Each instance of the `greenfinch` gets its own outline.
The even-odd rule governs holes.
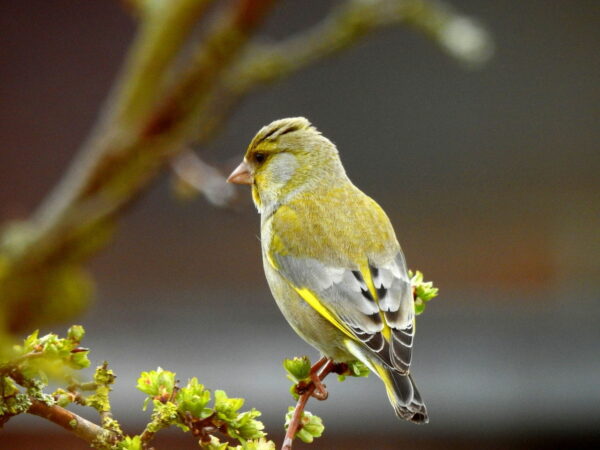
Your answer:
[[[397,416],[416,423],[427,423],[427,410],[409,371],[415,326],[414,298],[405,260],[391,224],[382,207],[352,184],[345,172],[336,147],[303,117],[279,119],[262,128],[252,140],[241,163],[228,178],[228,182],[251,185],[253,200],[261,216],[261,243],[264,269],[272,294],[284,316],[295,331],[325,357],[337,362],[360,361],[381,379]]]

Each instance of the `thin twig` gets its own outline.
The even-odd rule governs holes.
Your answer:
[[[287,430],[281,450],[291,450],[293,440],[296,434],[299,430],[301,420],[306,404],[311,396],[312,396],[316,388],[315,384],[312,381],[306,388],[304,392],[300,394],[291,420]],[[318,370],[320,366],[323,366],[318,373],[318,377],[321,381],[337,367],[333,360],[328,359],[324,365],[322,360],[318,361],[312,368]]]

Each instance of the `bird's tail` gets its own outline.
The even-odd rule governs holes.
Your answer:
[[[398,417],[418,424],[424,424],[428,422],[428,415],[427,410],[420,394],[410,374],[405,375],[378,362],[373,364],[376,373],[384,383],[388,397]]]
[[[361,347],[352,341],[348,340],[346,344],[349,351],[381,379],[385,386],[388,397],[398,417],[418,424],[423,424],[428,423],[428,413],[421,396],[410,374],[403,374],[391,367],[390,367],[377,358],[370,355]]]

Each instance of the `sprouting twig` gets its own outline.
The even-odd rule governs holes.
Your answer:
[[[287,430],[281,450],[291,450],[294,437],[299,430],[300,424],[305,407],[309,399],[314,394],[316,387],[312,381],[299,396],[297,403],[294,410],[293,415]],[[311,372],[316,369],[318,378],[321,382],[327,375],[335,370],[337,365],[332,361],[334,360],[327,359],[325,363],[323,364],[322,360],[318,361],[311,370]]]

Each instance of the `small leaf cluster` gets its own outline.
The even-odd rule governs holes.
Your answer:
[[[301,357],[295,357],[292,359],[284,359],[283,366],[286,372],[286,377],[293,383],[289,391],[296,401],[300,394],[305,391],[308,386],[311,382],[310,377],[310,372],[312,365],[310,360],[306,355]]]
[[[432,299],[438,296],[439,289],[433,286],[433,282],[425,282],[423,275],[419,270],[414,273],[410,270],[408,274],[413,288],[415,300],[415,313],[418,315],[424,312],[427,301],[428,302]]]
[[[344,371],[338,374],[338,381],[344,381],[347,376],[360,377],[369,377],[370,371],[367,366],[365,366],[361,361],[356,360],[345,364],[347,366]]]
[[[142,373],[138,380],[137,388],[148,396],[145,401],[144,410],[151,401],[153,410],[150,422],[140,437],[140,443],[161,429],[174,425],[185,431],[191,431],[193,435],[198,437],[201,447],[209,449],[264,450],[274,449],[274,443],[265,440],[264,425],[257,418],[262,414],[254,408],[248,411],[240,412],[244,404],[244,399],[228,397],[224,390],[214,390],[214,395],[194,378],[190,379],[184,387],[179,386],[174,372],[160,369]],[[227,442],[223,443],[213,434],[217,432],[239,442],[239,446],[233,446]],[[135,450],[138,441],[131,437],[122,449]]]
[[[324,426],[321,418],[307,411],[303,411],[300,421],[300,425],[295,436],[306,443],[312,443],[315,438],[321,437],[325,427]],[[295,408],[290,406],[286,415],[285,426],[286,430],[288,428],[292,420]]]
[[[310,359],[306,356],[284,359],[283,364],[287,378],[293,383],[289,391],[297,401],[299,396],[307,391],[312,382],[310,376],[312,365]],[[306,443],[311,443],[314,439],[322,435],[324,428],[321,418],[307,411],[304,411],[300,421],[299,427],[295,436],[299,438]],[[332,371],[338,373],[338,377],[339,381],[344,381],[347,376],[360,377],[364,377],[368,376],[370,372],[368,368],[359,361],[352,361],[354,362],[337,364]],[[294,408],[291,406],[286,416],[285,428],[287,429],[292,419]]]
[[[43,392],[50,379],[65,380],[76,370],[89,367],[88,350],[79,346],[85,334],[83,327],[75,325],[68,330],[66,338],[61,338],[53,333],[40,337],[38,330],[31,334],[19,345],[15,345],[0,357],[0,418],[6,419],[10,416],[26,412],[34,400],[40,401],[48,405],[52,405],[56,402],[55,398]]]

